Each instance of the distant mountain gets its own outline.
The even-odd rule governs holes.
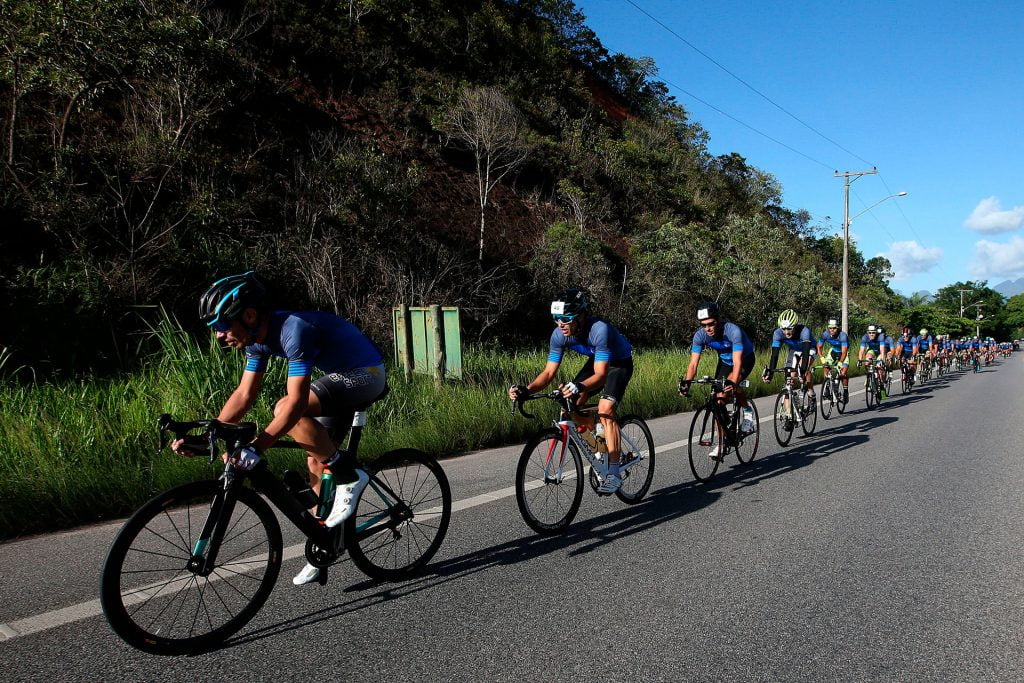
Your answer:
[[[1008,298],[1023,293],[1024,293],[1024,278],[1020,278],[1016,280],[1007,280],[991,288]]]
[[[924,303],[930,303],[935,299],[932,293],[926,290],[920,290],[916,292],[915,291],[914,296],[924,297],[923,298]]]

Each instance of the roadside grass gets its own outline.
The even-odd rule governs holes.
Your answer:
[[[224,351],[213,342],[199,343],[172,321],[165,321],[154,331],[162,351],[149,359],[138,372],[114,378],[26,384],[0,381],[0,539],[127,515],[153,495],[181,483],[214,476],[220,469],[201,458],[185,459],[157,449],[156,417],[163,412],[182,420],[214,416],[238,382],[243,366],[242,354]],[[554,404],[534,404],[530,410],[540,418],[536,422],[512,414],[506,387],[532,379],[545,365],[547,351],[501,352],[491,349],[466,349],[463,379],[436,387],[431,377],[417,376],[406,383],[399,369],[388,363],[390,394],[369,411],[369,424],[360,446],[361,457],[368,461],[395,447],[416,447],[439,457],[482,448],[520,442],[556,414]],[[684,400],[675,391],[691,355],[687,349],[636,349],[635,372],[621,410],[648,418],[694,409],[707,395],[701,388]],[[249,419],[266,425],[285,384],[284,363],[271,363],[262,394]],[[303,453],[271,450],[268,461],[276,472],[305,467]],[[776,392],[780,379],[765,386],[757,377],[768,360],[768,351],[761,351],[751,379],[750,394],[756,396]],[[562,369],[561,381],[569,380],[582,363],[570,355]],[[705,353],[697,376],[713,373],[717,358]]]

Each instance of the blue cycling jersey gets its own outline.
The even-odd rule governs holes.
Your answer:
[[[566,347],[582,355],[592,357],[596,361],[620,361],[632,358],[632,348],[625,336],[613,326],[600,318],[588,316],[585,320],[579,337],[573,336],[566,337],[559,328],[553,330],[550,340],[548,361],[560,363]]]
[[[245,371],[264,373],[270,356],[288,358],[288,376],[310,376],[314,366],[325,373],[341,373],[358,368],[379,366],[383,363],[383,357],[375,345],[353,324],[333,314],[316,311],[276,311],[271,314],[266,339],[261,343],[250,344],[245,349],[247,359]]]
[[[801,351],[804,342],[811,342],[812,348],[814,347],[812,330],[804,325],[796,325],[791,337],[787,338],[781,328],[776,328],[773,336],[772,347],[777,348],[784,344],[794,350]]]
[[[928,351],[934,343],[934,341],[931,335],[928,335],[924,337],[917,337],[920,351],[923,352]]]
[[[913,354],[913,349],[918,343],[918,338],[914,337],[907,339],[900,337],[896,342],[896,350],[904,356],[908,357]]]
[[[841,350],[849,347],[849,339],[847,333],[840,330],[834,337],[827,329],[822,332],[818,342],[823,346],[828,343],[832,348],[832,352],[836,354],[841,354]]]
[[[741,327],[731,322],[726,322],[719,326],[716,337],[709,335],[703,327],[697,330],[694,334],[691,349],[693,353],[701,353],[704,348],[711,348],[718,352],[721,362],[732,367],[733,361],[733,353],[739,351],[743,352],[743,358],[754,355],[754,349],[752,341]]]
[[[876,353],[883,353],[882,348],[885,347],[886,349],[890,348],[882,335],[876,335],[874,339],[871,339],[868,334],[864,334],[860,342],[860,346]]]

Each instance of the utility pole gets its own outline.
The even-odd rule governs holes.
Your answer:
[[[976,318],[976,337],[980,338],[980,321],[982,318],[981,309],[985,304],[982,302],[978,302],[970,305],[975,306],[977,311]]]
[[[966,292],[970,292],[974,289],[961,289],[956,291],[958,291],[960,295],[960,309],[959,318],[963,318],[964,307],[963,300],[963,294]]]
[[[848,322],[849,302],[849,228],[850,224],[849,211],[849,188],[851,183],[863,175],[877,174],[877,168],[869,171],[859,172],[835,172],[833,177],[844,177],[844,188],[843,257],[842,292],[842,309],[841,318],[842,330],[849,332]]]

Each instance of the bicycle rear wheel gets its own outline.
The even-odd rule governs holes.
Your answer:
[[[776,439],[779,445],[784,447],[788,444],[792,437],[795,425],[790,412],[786,404],[787,391],[781,391],[778,395],[775,403],[773,424]]]
[[[727,450],[724,438],[709,403],[696,412],[692,420],[689,432],[688,451],[689,465],[696,480],[703,482],[709,481],[715,474]]]
[[[582,459],[574,443],[562,440],[561,432],[549,428],[532,437],[525,446],[518,463],[515,483],[517,504],[522,517],[529,527],[539,534],[550,535],[560,533],[566,529],[577,513],[582,499],[584,482]]]
[[[401,449],[384,453],[369,469],[371,480],[360,496],[355,513],[346,522],[347,549],[355,565],[369,577],[385,580],[399,580],[407,577],[430,561],[442,544],[449,525],[452,505],[450,485],[442,467],[434,458],[416,449]]]
[[[753,431],[746,433],[742,433],[742,417],[739,421],[740,424],[739,433],[736,438],[736,454],[739,461],[744,464],[748,464],[752,462],[756,455],[759,443],[760,424],[759,417],[756,405],[753,399],[748,399],[748,408],[753,412]]]
[[[844,414],[845,412],[847,403],[843,399],[845,387],[840,381],[834,384],[833,389],[833,394],[836,400],[836,408],[839,414]]]
[[[208,557],[212,549],[199,538],[215,501],[224,495],[222,481],[209,480],[178,486],[150,500],[127,521],[109,550],[101,572],[100,603],[113,631],[132,647],[154,654],[169,655],[201,652],[213,648],[243,627],[258,611],[271,592],[280,570],[282,542],[280,528],[272,510],[255,491],[240,487],[217,552],[215,567],[199,573],[188,567],[194,551]]]
[[[622,484],[616,494],[619,499],[628,504],[636,504],[646,495],[653,479],[655,464],[655,445],[649,429],[645,422],[639,417],[630,415],[620,419],[621,445],[620,470],[622,474]]]

